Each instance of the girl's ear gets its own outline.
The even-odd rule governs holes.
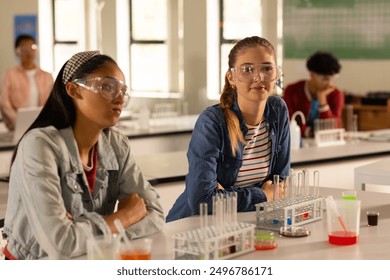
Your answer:
[[[68,82],[65,86],[67,94],[72,98],[80,98],[81,96],[78,91],[78,87],[75,83],[71,82]]]
[[[230,84],[233,89],[236,88],[236,84],[232,73],[231,70],[228,70],[226,74],[226,76]]]

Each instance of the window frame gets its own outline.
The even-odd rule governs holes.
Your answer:
[[[133,5],[133,0],[129,0],[129,28],[130,32],[129,39],[129,71],[130,79],[129,84],[132,96],[136,97],[147,98],[175,98],[173,99],[183,98],[183,94],[172,89],[178,88],[178,86],[173,85],[171,79],[170,81],[170,76],[175,75],[179,75],[177,69],[171,65],[171,64],[168,58],[167,62],[166,77],[167,86],[167,90],[158,91],[154,90],[140,90],[133,87],[132,82],[132,68],[133,70],[132,61],[132,47],[138,45],[147,45],[164,46],[166,47],[168,56],[172,55],[170,47],[171,47],[170,40],[171,40],[167,34],[166,40],[155,40],[137,39],[133,37],[134,31],[134,27],[132,15],[134,10]],[[166,1],[167,7],[167,23],[168,35],[170,33],[168,29],[173,28],[169,23],[168,16],[169,18],[169,8],[171,4],[169,0]]]

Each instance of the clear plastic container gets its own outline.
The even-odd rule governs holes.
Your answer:
[[[254,245],[256,250],[271,250],[277,248],[277,241],[276,243],[274,232],[266,230],[260,229],[256,229],[256,234],[255,241]]]

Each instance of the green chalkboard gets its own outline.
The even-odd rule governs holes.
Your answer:
[[[329,51],[335,54],[339,59],[390,59],[390,0],[283,0],[283,36],[284,58],[307,58],[309,55],[318,50]]]

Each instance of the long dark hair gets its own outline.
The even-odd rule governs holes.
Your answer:
[[[225,76],[225,84],[223,88],[222,93],[220,97],[220,106],[224,111],[224,115],[229,133],[231,143],[231,147],[233,155],[235,155],[237,147],[240,142],[244,143],[244,138],[240,129],[239,121],[235,113],[231,109],[235,99],[236,95],[236,89],[232,87],[229,81],[227,74],[236,64],[237,57],[241,51],[250,48],[261,46],[269,50],[273,55],[276,62],[276,57],[274,48],[272,44],[267,40],[263,38],[256,36],[247,37],[237,42],[231,50],[228,57],[228,67],[229,67]]]
[[[66,128],[70,126],[74,126],[76,119],[76,109],[72,99],[66,91],[65,85],[62,80],[64,69],[67,63],[65,63],[58,74],[53,87],[49,96],[39,115],[32,124],[26,131],[23,136],[32,129],[50,126],[54,126],[57,130]],[[72,80],[77,79],[81,79],[94,72],[108,62],[118,65],[112,58],[106,55],[96,55],[85,63],[76,71],[72,77]],[[11,167],[15,159],[20,141],[20,139],[14,150],[11,162]]]

